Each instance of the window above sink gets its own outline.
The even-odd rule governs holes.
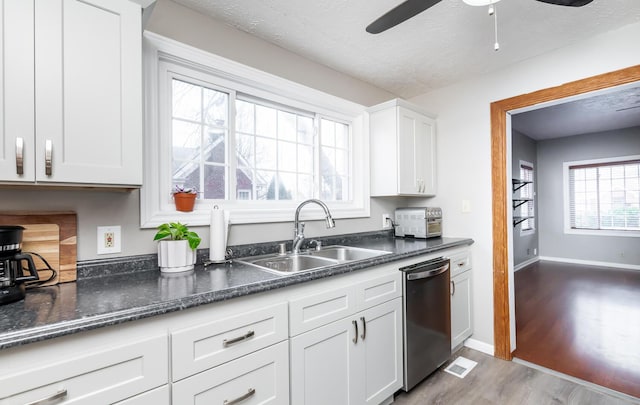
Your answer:
[[[146,83],[145,179],[141,194],[141,227],[154,227],[161,223],[178,220],[194,225],[209,225],[211,206],[217,205],[231,212],[232,223],[248,223],[292,221],[291,213],[300,201],[310,198],[321,198],[329,204],[336,219],[369,216],[368,139],[364,123],[364,106],[327,94],[162,37],[152,33],[145,33],[144,43]],[[175,184],[197,187],[200,192],[194,212],[182,213],[175,211],[169,190]]]

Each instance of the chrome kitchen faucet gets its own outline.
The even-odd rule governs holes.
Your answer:
[[[305,238],[304,235],[304,231],[305,223],[299,221],[299,215],[302,207],[310,203],[314,203],[319,205],[324,211],[325,215],[325,220],[327,228],[331,228],[335,227],[335,222],[332,217],[328,207],[325,203],[320,200],[316,199],[308,199],[299,204],[297,208],[295,213],[294,226],[294,234],[292,251],[294,254],[298,254],[301,246]]]

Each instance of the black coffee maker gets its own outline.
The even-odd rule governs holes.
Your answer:
[[[18,226],[0,226],[0,304],[4,304],[25,298],[25,282],[39,279],[38,274],[31,256],[21,252],[22,235],[25,228]]]

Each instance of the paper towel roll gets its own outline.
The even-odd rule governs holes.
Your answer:
[[[229,219],[229,213],[215,206],[211,211],[210,236],[210,242],[209,259],[210,261],[220,263],[225,261],[225,256],[226,250]]]

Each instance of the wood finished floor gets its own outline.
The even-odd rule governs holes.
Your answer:
[[[516,350],[513,356],[535,364],[636,397],[640,398],[640,272],[599,267],[540,261],[515,272],[516,312]]]
[[[561,404],[574,405],[636,405],[640,402],[613,397],[584,386],[517,363],[498,359],[465,347],[452,356],[451,361],[460,356],[476,361],[478,365],[463,379],[458,378],[443,371],[446,364],[408,393],[401,392],[395,399],[393,405],[525,405],[557,405]]]

